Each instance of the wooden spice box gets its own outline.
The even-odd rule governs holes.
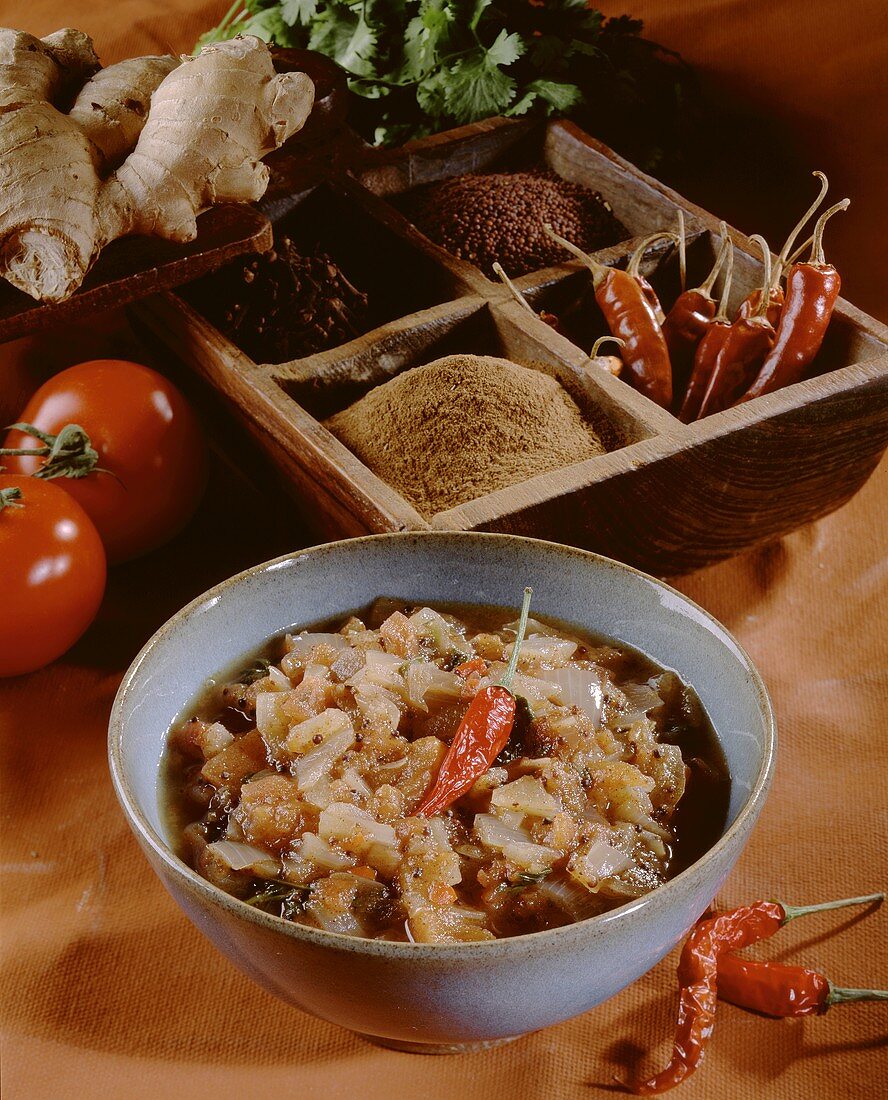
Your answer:
[[[545,165],[561,176],[601,191],[632,237],[594,255],[603,263],[624,265],[641,236],[676,225],[678,207],[686,213],[689,286],[706,273],[719,244],[718,220],[625,161],[570,123],[530,123],[493,119],[413,143],[401,150],[378,152],[350,142],[341,158],[326,156],[323,172],[306,164],[307,188],[275,193],[271,217],[299,243],[319,243],[355,282],[370,291],[372,330],[340,347],[285,364],[255,364],[180,295],[163,294],[133,307],[143,323],[222,393],[281,470],[312,528],[323,538],[408,529],[486,530],[525,534],[594,549],[660,575],[676,575],[767,542],[842,505],[865,483],[888,444],[888,329],[840,299],[812,378],[688,426],[614,377],[586,365],[586,352],[603,328],[586,269],[574,261],[526,275],[517,282],[534,306],[559,313],[563,332],[556,333],[513,301],[502,286],[430,242],[397,208],[409,189],[459,174]],[[401,371],[455,351],[499,355],[557,376],[600,432],[609,452],[476,499],[446,512],[424,516],[368,469],[319,422]],[[678,291],[677,262],[670,244],[650,248],[642,268],[668,303]],[[761,278],[761,264],[746,236],[731,228],[736,254],[732,297],[738,302]]]

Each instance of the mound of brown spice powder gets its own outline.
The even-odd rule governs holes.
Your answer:
[[[326,426],[377,475],[428,516],[543,473],[604,453],[603,445],[568,392],[552,376],[502,359],[470,355],[453,355],[407,371],[386,382],[325,422]]]

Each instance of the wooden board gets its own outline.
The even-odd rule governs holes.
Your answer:
[[[279,227],[296,238],[309,233],[377,303],[371,331],[340,347],[288,363],[260,364],[243,354],[188,301],[168,294],[142,303],[137,317],[158,338],[177,350],[229,400],[254,437],[281,469],[309,521],[323,537],[400,529],[488,530],[521,533],[595,549],[661,575],[676,575],[771,540],[841,505],[865,482],[888,444],[888,329],[840,299],[812,378],[688,426],[610,374],[588,367],[586,351],[605,330],[585,268],[573,261],[527,275],[517,282],[533,305],[560,314],[559,334],[514,302],[502,286],[432,243],[399,209],[406,190],[468,172],[541,165],[605,194],[630,237],[595,255],[603,264],[624,265],[642,237],[675,225],[681,208],[689,234],[689,286],[704,276],[720,241],[718,219],[640,171],[570,123],[486,121],[385,153],[353,145],[348,156],[318,173],[318,182],[290,203]],[[551,374],[566,386],[602,434],[608,453],[475,499],[447,512],[425,516],[363,465],[320,421],[399,372],[453,351],[500,355]],[[729,228],[736,250],[732,306],[762,279],[762,266],[748,237]],[[677,261],[669,245],[650,248],[642,268],[667,303],[678,291]]]

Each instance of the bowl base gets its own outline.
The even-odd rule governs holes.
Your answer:
[[[513,1042],[522,1036],[512,1036],[484,1041],[451,1044],[443,1043],[431,1043],[417,1042],[394,1039],[357,1032],[360,1037],[375,1045],[407,1053],[431,1055],[471,1053],[494,1049]]]

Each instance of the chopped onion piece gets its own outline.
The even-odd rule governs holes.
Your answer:
[[[334,735],[346,731],[352,731],[352,724],[348,714],[336,708],[328,708],[320,713],[291,727],[284,743],[287,750],[292,753],[306,753],[316,745],[321,745]]]
[[[397,760],[390,762],[377,765],[377,770],[393,770],[401,768],[408,762],[408,757],[405,756]]]
[[[345,769],[342,775],[342,779],[347,785],[350,791],[364,798],[372,797],[373,791],[356,769],[353,767]]]
[[[261,875],[276,875],[280,869],[280,863],[278,859],[266,851],[252,845],[237,841],[227,840],[219,840],[208,845],[208,850],[212,852],[228,866],[235,871],[250,869]]]
[[[340,934],[358,937],[366,937],[366,932],[357,918],[349,909],[344,912],[338,912],[334,913],[325,907],[319,899],[313,897],[306,903],[306,910],[311,913],[322,929]]]
[[[354,730],[350,728],[334,734],[323,743],[302,756],[291,769],[300,790],[307,790],[327,773],[335,762],[354,744],[355,737]]]
[[[287,645],[288,653],[301,659],[308,659],[315,646],[323,644],[336,649],[345,648],[348,644],[347,640],[339,633],[304,633],[287,637]]]
[[[529,638],[536,635],[549,636],[557,636],[559,633],[555,628],[531,617],[527,619],[526,634]],[[502,630],[517,634],[520,620],[517,619],[512,622],[505,625]]]
[[[366,661],[366,651],[352,647],[341,650],[335,661],[330,665],[330,672],[338,682],[345,682],[358,674],[364,668]]]
[[[530,873],[538,873],[551,867],[554,862],[561,857],[562,852],[532,842],[506,843],[502,848],[503,856],[522,869]]]
[[[461,699],[463,684],[458,676],[440,669],[429,662],[418,659],[407,663],[406,670],[407,697],[411,704],[424,711],[428,710],[428,705]]]
[[[355,701],[362,716],[371,728],[389,728],[393,731],[397,731],[401,718],[401,710],[394,695],[384,688],[372,683],[363,683],[354,689]]]
[[[549,637],[544,635],[536,635],[530,637],[526,637],[521,646],[519,660],[530,660],[534,662],[543,662],[559,667],[564,665],[573,655],[578,647],[578,643],[564,638]],[[507,661],[511,658],[514,648],[514,643],[510,643],[505,649],[504,657]]]
[[[298,849],[300,855],[319,867],[330,870],[341,870],[354,865],[355,858],[333,848],[324,840],[313,833],[304,833]]]
[[[378,822],[366,811],[349,803],[332,803],[320,813],[318,832],[322,839],[350,841],[360,847],[373,842],[392,847],[397,845],[395,830],[389,825]]]
[[[334,799],[332,792],[332,783],[328,776],[322,776],[318,781],[302,791],[302,797],[304,801],[310,805],[320,809],[327,807]]]
[[[466,654],[467,646],[465,639],[455,626],[449,622],[437,612],[427,607],[423,607],[412,615],[409,621],[420,638],[425,639],[432,644],[439,655],[445,656],[454,652]]]
[[[560,804],[545,788],[540,780],[529,775],[524,776],[494,790],[491,797],[491,805],[507,810],[512,810],[542,818],[553,818],[560,810]]]
[[[535,888],[550,901],[570,916],[572,920],[579,921],[598,914],[602,908],[601,904],[587,889],[576,882],[561,875],[554,875],[541,880]]]
[[[482,843],[490,847],[502,849],[504,844],[530,842],[530,835],[525,831],[503,822],[499,817],[489,814],[477,814],[474,819],[474,830]]]
[[[256,697],[256,722],[259,732],[267,743],[274,744],[279,744],[286,738],[289,728],[288,721],[282,710],[283,695],[278,691],[258,693]]]
[[[267,670],[268,678],[272,680],[274,687],[281,691],[291,690],[293,686],[288,676],[280,669],[274,665],[270,665]]]
[[[598,670],[587,670],[574,667],[569,667],[546,672],[546,680],[557,686],[560,691],[560,700],[564,706],[577,706],[588,715],[596,727],[600,726],[604,700],[603,676]]]
[[[623,872],[632,865],[632,860],[627,854],[612,846],[602,839],[598,838],[594,840],[585,852],[575,854],[568,863],[568,870],[571,876],[592,892],[597,892],[601,882]]]

